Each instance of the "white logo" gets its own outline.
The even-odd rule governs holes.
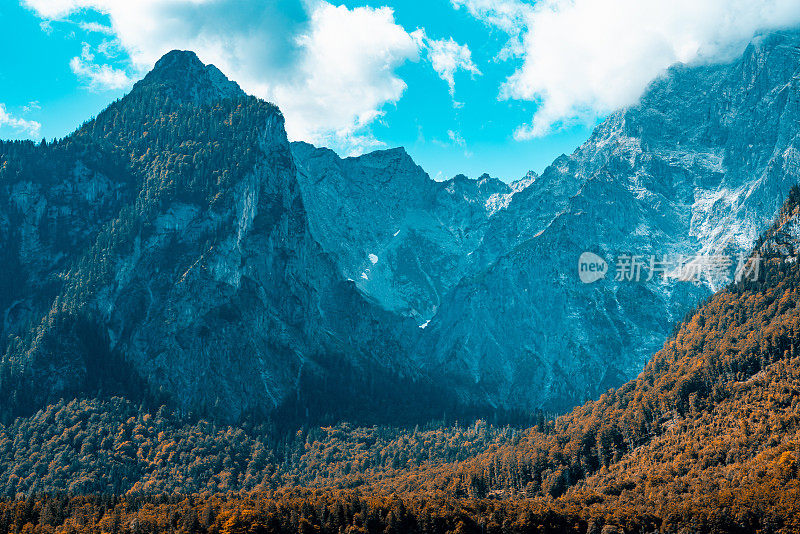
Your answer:
[[[599,256],[591,252],[583,252],[579,258],[578,263],[578,268],[580,280],[585,284],[589,284],[606,277],[608,266],[606,261]]]

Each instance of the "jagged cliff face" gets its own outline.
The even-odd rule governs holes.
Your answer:
[[[4,390],[14,397],[11,413],[92,388],[107,391],[119,383],[165,397],[187,410],[233,420],[248,412],[269,413],[287,401],[300,402],[305,377],[325,374],[331,368],[348,368],[358,381],[376,370],[413,377],[404,346],[417,327],[366,301],[344,278],[312,237],[280,111],[276,107],[243,94],[213,67],[204,65],[191,53],[171,52],[128,95],[56,147],[11,146],[4,151],[5,169],[18,169],[3,176],[2,230],[7,258],[17,269],[18,292],[4,293],[5,332],[16,333],[4,356]],[[57,160],[52,164],[68,176],[39,178],[25,169],[26,157],[50,162],[61,152],[69,154],[70,167]],[[111,176],[84,163],[82,155],[103,148],[119,172]]]
[[[512,192],[511,188],[499,180],[484,176],[475,181],[459,176],[444,182],[434,182],[401,148],[374,152],[360,157],[342,159],[330,150],[317,148],[305,143],[292,143],[292,150],[299,169],[300,184],[309,213],[312,232],[326,250],[332,254],[342,274],[353,281],[361,292],[379,302],[383,308],[414,319],[422,327],[435,315],[448,291],[467,273],[472,264],[471,254],[481,243],[495,204],[503,202]]]
[[[495,216],[477,253],[487,268],[463,280],[448,296],[425,333],[419,352],[428,356],[431,367],[455,379],[464,396],[503,405],[541,406],[564,409],[638,374],[648,357],[663,344],[670,328],[701,297],[708,294],[715,284],[617,282],[608,278],[591,285],[582,284],[577,275],[577,259],[584,250],[598,253],[610,263],[618,254],[735,254],[748,251],[759,233],[767,227],[800,174],[798,152],[800,81],[800,37],[794,32],[756,39],[736,63],[710,67],[676,67],[652,84],[637,106],[615,113],[595,130],[590,139],[571,156],[562,156]]]
[[[45,147],[6,144],[2,149],[5,155],[0,164],[9,175],[15,175],[15,179],[5,180],[0,185],[0,256],[4,273],[0,280],[0,308],[2,312],[0,339],[7,340],[9,335],[24,335],[31,322],[38,320],[57,294],[63,282],[60,275],[77,256],[78,252],[86,248],[96,235],[100,221],[109,220],[117,213],[121,204],[131,201],[135,195],[133,183],[123,167],[116,165],[104,165],[99,161],[108,154],[102,151],[92,154],[68,154]],[[23,167],[15,162],[17,158],[30,162]],[[49,149],[50,157],[46,160],[42,157]]]

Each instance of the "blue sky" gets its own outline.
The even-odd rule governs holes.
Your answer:
[[[534,3],[517,0],[348,0],[340,3],[315,0],[6,0],[0,4],[0,46],[8,52],[0,63],[0,138],[63,137],[131,88],[163,53],[173,48],[194,49],[203,61],[214,63],[248,92],[277,103],[285,113],[290,137],[328,146],[345,156],[383,147],[403,146],[432,177],[443,180],[461,172],[474,178],[485,172],[510,182],[523,177],[528,170],[540,171],[561,153],[570,153],[589,136],[592,126],[617,107],[634,104],[648,82],[674,63],[727,61],[740,52],[754,33],[799,24],[800,8],[795,0],[709,0],[705,3],[683,0],[544,0]]]

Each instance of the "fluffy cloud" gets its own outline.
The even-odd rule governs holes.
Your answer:
[[[106,64],[98,64],[94,63],[95,55],[91,52],[91,48],[87,43],[83,43],[83,47],[81,56],[73,57],[70,62],[70,67],[73,73],[87,82],[88,87],[92,89],[120,89],[128,87],[132,84],[132,79],[123,71]]]
[[[281,0],[277,2],[249,0],[22,0],[41,17],[47,19],[79,18],[84,8],[106,14],[118,46],[131,58],[131,76],[138,76],[151,67],[160,56],[172,49],[192,49],[206,62],[214,64],[240,84],[245,91],[274,102],[280,106],[287,118],[287,129],[291,137],[334,146],[349,153],[357,153],[380,144],[370,135],[369,126],[402,97],[407,85],[396,72],[403,63],[429,57],[437,71],[452,87],[453,72],[458,69],[473,69],[468,49],[454,42],[445,46],[453,56],[451,65],[447,63],[446,51],[427,53],[426,46],[439,46],[440,41],[420,41],[419,36],[396,23],[392,8],[383,8],[335,6],[323,0]],[[79,56],[71,65],[76,74],[98,84],[123,84],[121,72]],[[106,27],[84,23],[85,29],[101,32]]]
[[[406,83],[396,75],[395,69],[407,60],[417,60],[419,53],[417,44],[410,34],[394,22],[392,9],[386,8],[376,9],[360,7],[350,10],[345,7],[322,3],[313,12],[309,28],[296,38],[300,48],[297,65],[289,81],[265,87],[256,93],[263,94],[280,105],[288,117],[287,126],[290,135],[338,145],[349,143],[350,153],[357,153],[374,146],[377,142],[368,135],[358,134],[381,114],[384,106],[398,101],[406,88]]]
[[[518,39],[522,63],[501,88],[501,98],[539,101],[540,105],[530,124],[519,127],[515,135],[522,139],[545,135],[560,125],[574,120],[591,121],[617,108],[635,103],[648,83],[674,63],[716,62],[728,60],[738,53],[757,32],[800,24],[800,1],[787,0],[541,0],[532,5],[515,0],[452,0],[454,6],[466,8],[473,15]]]
[[[36,138],[40,135],[41,125],[39,122],[23,119],[15,116],[8,112],[5,105],[0,102],[0,128],[10,128],[14,134],[30,138]]]
[[[70,67],[73,73],[79,77],[87,81],[89,87],[93,89],[107,89],[112,90],[125,88],[131,85],[132,81],[127,74],[123,71],[106,64],[100,65],[89,62],[81,57],[73,57],[70,62]]]
[[[461,45],[451,38],[438,40],[429,39],[423,29],[419,29],[412,33],[421,48],[426,50],[428,59],[432,67],[437,73],[448,85],[451,97],[455,97],[455,83],[454,76],[455,72],[462,70],[469,73],[473,76],[482,74],[473,62],[470,50],[467,45]]]

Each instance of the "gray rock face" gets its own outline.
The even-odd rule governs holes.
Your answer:
[[[305,362],[312,361],[322,341],[316,326],[323,322],[319,309],[320,293],[333,283],[326,261],[308,235],[280,114],[275,113],[253,138],[254,148],[260,152],[256,165],[221,198],[221,208],[193,204],[169,203],[155,215],[153,233],[136,241],[130,254],[118,259],[114,284],[101,289],[98,303],[109,323],[112,346],[128,356],[147,381],[174,393],[185,407],[210,408],[203,403],[213,403],[235,417],[253,407],[275,408],[293,391]]]
[[[321,382],[331,369],[348,370],[355,383],[378,373],[413,379],[416,371],[408,361],[408,343],[418,330],[412,321],[397,317],[363,298],[353,283],[345,280],[311,234],[281,113],[274,106],[240,94],[233,83],[218,79],[216,68],[203,66],[192,53],[170,52],[130,94],[56,147],[43,147],[29,158],[50,162],[61,149],[75,160],[68,177],[37,184],[21,164],[20,177],[6,176],[0,210],[7,260],[19,270],[20,294],[3,294],[5,332],[19,332],[6,349],[2,387],[7,397],[15,396],[18,411],[91,389],[107,390],[119,371],[137,374],[144,389],[172,399],[180,408],[230,421],[252,412],[267,414],[290,401],[302,406],[303,381]],[[89,149],[105,148],[119,161],[127,161],[127,179],[117,183],[82,163],[81,143]],[[3,151],[3,159],[26,161],[26,155],[16,155],[13,145]],[[217,123],[213,113],[221,113],[229,122]]]
[[[502,405],[564,409],[637,375],[649,355],[660,347],[673,323],[716,284],[711,280],[697,286],[686,282],[650,283],[618,282],[609,278],[584,286],[577,277],[577,259],[583,251],[593,251],[610,261],[619,254],[736,254],[746,252],[776,214],[788,192],[800,176],[797,150],[800,131],[800,37],[795,33],[780,33],[756,39],[734,64],[709,67],[675,67],[652,84],[637,106],[615,113],[595,130],[590,139],[571,156],[562,156],[493,217],[481,247],[476,252],[487,267],[464,279],[449,295],[427,329],[419,350],[434,370],[454,379],[463,396]]]
[[[798,176],[798,34],[780,33],[755,39],[739,60],[726,66],[677,67],[652,84],[637,106],[614,113],[573,155],[559,157],[541,176],[531,175],[511,186],[480,190],[479,182],[456,178],[445,184],[434,184],[403,154],[401,166],[393,150],[345,160],[307,146],[293,146],[313,227],[318,227],[322,246],[333,253],[343,273],[357,281],[360,290],[376,298],[383,307],[414,317],[426,327],[414,352],[424,371],[452,385],[467,402],[507,407],[565,409],[635,376],[687,310],[722,283],[717,277],[697,284],[676,281],[622,282],[609,277],[590,286],[579,282],[576,261],[583,251],[593,251],[609,261],[622,254],[667,256],[724,254],[733,257],[748,252],[754,240],[769,225]]]
[[[63,273],[94,240],[102,222],[112,219],[123,204],[135,199],[135,186],[129,173],[121,166],[99,164],[98,160],[106,155],[101,151],[82,158],[56,152],[48,159],[50,164],[28,166],[24,169],[15,169],[19,174],[17,180],[3,180],[0,186],[0,259],[4,273],[0,280],[0,311],[2,319],[0,326],[0,339],[7,340],[9,335],[24,336],[28,328],[46,312],[63,285]],[[7,143],[1,147],[3,161],[16,159],[45,161],[44,154],[52,149],[31,144]]]
[[[359,157],[342,159],[330,150],[317,148],[305,143],[292,143],[292,150],[299,169],[300,184],[309,214],[312,232],[324,249],[332,254],[343,276],[354,281],[360,291],[379,302],[383,308],[414,319],[420,325],[426,325],[438,310],[444,296],[472,266],[471,254],[481,244],[492,208],[491,200],[502,203],[501,195],[511,195],[511,188],[499,180],[484,176],[477,180],[471,180],[461,175],[444,182],[434,182],[401,148],[375,152]]]

